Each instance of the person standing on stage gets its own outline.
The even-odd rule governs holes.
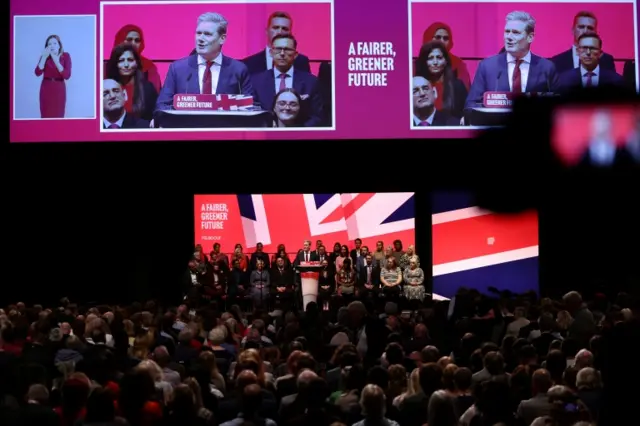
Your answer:
[[[252,271],[250,276],[251,294],[254,303],[254,307],[262,307],[266,306],[269,297],[270,277],[269,272],[264,269],[264,262],[260,259],[256,264],[256,270]]]

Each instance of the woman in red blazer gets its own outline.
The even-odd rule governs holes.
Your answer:
[[[453,33],[449,25],[441,22],[436,22],[432,24],[424,31],[422,45],[434,40],[441,42],[446,48],[449,54],[452,69],[455,75],[465,86],[468,91],[470,87],[470,75],[466,66],[463,60],[451,53],[454,45]]]

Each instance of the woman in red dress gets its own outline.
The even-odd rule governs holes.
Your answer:
[[[71,58],[69,54],[64,51],[60,38],[56,35],[51,35],[46,39],[45,48],[35,69],[35,75],[39,77],[43,75],[40,91],[40,106],[41,118],[64,118],[65,114],[66,100],[66,85],[65,80],[69,79],[71,75]]]
[[[469,90],[471,81],[467,66],[462,59],[451,53],[454,45],[452,31],[449,25],[441,22],[436,22],[432,24],[424,31],[422,44],[425,44],[430,41],[438,41],[442,43],[448,51],[451,63],[451,67],[455,75],[465,86],[467,90]]]
[[[159,94],[161,87],[161,79],[157,68],[153,61],[143,56],[142,53],[145,47],[144,36],[142,29],[135,25],[129,24],[122,27],[116,34],[113,47],[117,46],[124,43],[129,44],[134,47],[140,56],[142,64],[142,71],[147,79],[154,87]]]

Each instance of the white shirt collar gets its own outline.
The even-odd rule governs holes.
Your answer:
[[[277,80],[280,76],[282,74],[286,74],[290,77],[288,78],[293,78],[294,69],[293,65],[290,69],[283,73],[278,70],[278,69],[274,67],[273,69],[275,78]]]
[[[586,77],[586,75],[588,71],[581,65],[580,66],[580,73],[581,77]],[[599,71],[599,64],[592,72],[594,77],[597,76],[599,76],[600,72]]]
[[[222,53],[220,52],[213,61],[216,65],[221,66],[222,64]],[[200,55],[198,55],[198,65],[206,65],[207,60],[203,57]]]
[[[530,49],[529,51],[522,59],[523,63],[525,63],[530,64],[532,55]],[[516,58],[512,55],[509,53],[507,53],[507,62],[510,63],[514,63],[516,62]]]
[[[425,120],[423,121],[426,121],[430,124],[428,125],[433,125],[433,121],[435,116],[436,111],[435,107],[431,115]],[[422,121],[419,117],[414,114],[414,124],[417,126],[419,126]]]
[[[117,128],[122,128],[124,119],[125,119],[126,115],[126,111],[124,111],[121,117],[114,123],[113,123],[109,121],[105,118],[103,118],[104,127],[109,128],[110,125],[115,124],[119,127]]]

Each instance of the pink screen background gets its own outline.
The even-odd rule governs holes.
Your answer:
[[[505,13],[514,9],[529,10],[539,21],[538,36],[534,44],[534,52],[547,56],[565,49],[571,42],[571,19],[576,10],[586,6],[600,16],[600,30],[605,40],[605,50],[619,59],[634,57],[633,40],[633,9],[631,4],[559,4],[552,1],[545,3],[421,3],[408,6],[407,2],[396,0],[378,0],[373,8],[371,0],[333,0],[332,5],[286,2],[275,4],[261,4],[254,0],[246,0],[247,4],[218,4],[214,1],[201,5],[174,5],[159,1],[160,5],[105,6],[104,46],[100,46],[102,27],[96,28],[96,46],[105,48],[105,56],[111,51],[115,32],[123,25],[129,23],[141,25],[146,33],[145,57],[171,59],[185,56],[192,50],[196,17],[203,11],[214,10],[225,14],[230,21],[228,42],[224,51],[231,56],[240,58],[264,49],[266,40],[265,29],[268,13],[277,8],[290,12],[294,19],[294,32],[300,41],[301,51],[312,59],[332,59],[333,83],[335,94],[333,101],[334,130],[320,131],[299,130],[288,132],[256,130],[252,131],[124,132],[101,133],[101,117],[91,120],[19,120],[10,122],[10,141],[15,142],[82,142],[177,141],[316,139],[321,140],[334,139],[463,138],[477,136],[477,130],[465,127],[453,130],[438,128],[416,130],[411,128],[410,53],[413,40],[414,55],[419,47],[423,30],[436,19],[451,23],[457,39],[454,51],[457,55],[485,57],[499,52]],[[361,87],[349,86],[348,54],[351,42],[392,42],[395,53],[394,71],[387,74],[387,87]],[[10,0],[10,16],[59,15],[100,15],[100,0]],[[14,49],[13,44],[13,18],[10,22],[10,78],[13,82]],[[413,10],[413,33],[408,35],[409,11]],[[491,31],[479,31],[479,22],[486,22]],[[330,39],[332,7],[334,20],[334,40]],[[100,70],[103,66],[103,57],[95,57],[95,64]],[[169,64],[158,64],[161,74],[165,74]],[[178,8],[183,12],[169,13],[161,8]],[[383,100],[393,108],[375,108]],[[21,90],[10,85],[10,98]],[[97,74],[94,87],[85,89],[99,91]],[[470,72],[474,72],[477,65],[469,60]],[[118,13],[110,13],[108,8],[117,8]],[[193,7],[192,15],[183,11]],[[96,107],[101,111],[99,95]],[[619,41],[617,47],[610,39]],[[22,48],[17,39],[16,48]],[[10,102],[10,115],[14,109]]]
[[[302,248],[303,241],[310,239],[314,248],[316,240],[322,240],[328,252],[332,251],[335,242],[348,245],[350,249],[354,248],[355,237],[350,238],[348,231],[333,232],[320,235],[311,235],[309,228],[309,221],[302,194],[267,194],[262,195],[271,241],[271,245],[264,241],[264,251],[268,253],[275,253],[279,244],[284,244],[288,253],[295,253]],[[233,253],[235,244],[240,243],[244,248],[253,250],[255,246],[248,242],[243,227],[237,195],[195,195],[194,203],[195,243],[203,246],[205,253],[209,253],[216,242],[221,243],[221,252],[226,253]],[[228,218],[224,224],[224,229],[220,230],[202,229],[202,204],[226,204],[228,208]],[[391,244],[396,239],[401,239],[405,248],[415,243],[415,229],[382,234],[367,238],[362,238],[363,244],[373,251],[378,240],[382,240],[386,246]],[[372,194],[358,194],[365,197]],[[347,221],[348,225],[358,225]]]
[[[330,3],[298,4],[274,3],[276,4],[231,4],[119,5],[105,5],[103,9],[104,59],[108,59],[118,30],[126,24],[135,24],[143,29],[145,41],[144,56],[151,60],[160,59],[176,60],[187,56],[195,46],[195,30],[198,16],[206,12],[216,12],[222,14],[229,22],[227,39],[224,46],[224,54],[235,59],[242,59],[266,48],[266,35],[265,30],[269,15],[276,11],[287,11],[294,20],[292,31],[298,41],[299,51],[311,59],[331,61],[331,7]],[[163,82],[170,63],[164,62],[156,64]],[[312,71],[317,75],[318,64],[312,64]]]
[[[552,135],[552,146],[560,159],[570,165],[576,164],[587,149],[591,131],[591,120],[597,107],[577,107],[564,109],[556,112],[554,119],[554,129]],[[605,107],[610,112],[613,123],[613,138],[620,145],[624,144],[635,124],[636,109],[626,106]]]
[[[421,45],[424,30],[434,22],[442,22],[451,26],[454,42],[452,53],[461,58],[470,57],[483,58],[497,54],[503,46],[503,32],[505,17],[510,11],[521,10],[530,13],[536,20],[536,34],[532,46],[533,53],[549,58],[568,49],[573,44],[572,22],[576,13],[583,10],[592,11],[598,18],[598,32],[602,37],[604,51],[610,54],[616,59],[635,59],[634,9],[632,3],[581,4],[577,3],[443,3],[416,3],[412,5],[412,54],[414,58],[418,56]],[[478,61],[466,60],[472,80],[478,65]],[[616,62],[618,74],[622,74],[623,62]]]

